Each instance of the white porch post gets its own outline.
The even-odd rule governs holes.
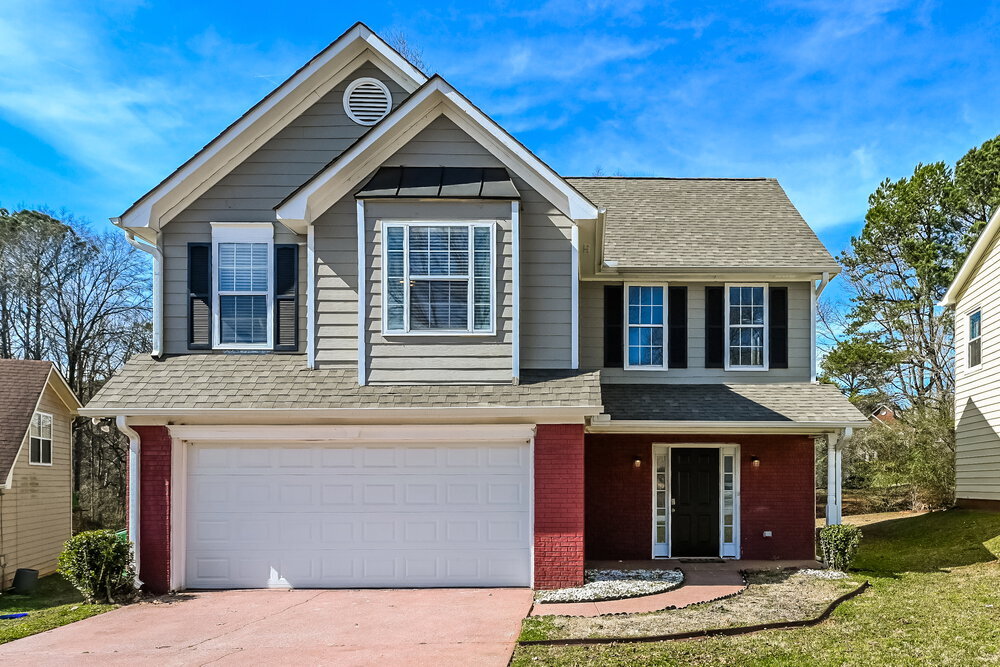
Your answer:
[[[843,442],[850,437],[852,429],[846,429],[842,432],[827,435],[827,490],[826,525],[834,525],[842,523],[842,490],[843,478],[842,474],[843,452]]]

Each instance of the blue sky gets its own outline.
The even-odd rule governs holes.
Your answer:
[[[4,0],[0,9],[0,206],[42,206],[66,210],[103,226],[358,19],[377,31],[400,30],[423,49],[429,70],[440,73],[564,175],[590,175],[596,170],[655,176],[775,176],[833,252],[841,250],[863,221],[868,195],[883,178],[906,176],[917,162],[954,161],[969,148],[1000,132],[1000,56],[993,42],[1000,26],[1000,6],[986,2],[912,2],[889,0],[836,0],[714,3],[601,0],[390,2],[113,0],[99,2]]]

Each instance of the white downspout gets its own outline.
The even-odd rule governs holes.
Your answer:
[[[132,231],[123,228],[128,242],[135,248],[151,255],[153,259],[153,310],[152,314],[153,324],[151,357],[160,358],[163,353],[162,349],[163,331],[163,268],[163,255],[158,245],[138,241]],[[116,219],[112,219],[113,223],[117,225]]]
[[[143,581],[139,578],[140,568],[140,487],[141,480],[140,463],[141,440],[138,433],[127,424],[127,417],[119,414],[116,418],[116,426],[129,440],[129,457],[128,461],[129,469],[128,500],[128,534],[133,546],[133,560],[136,573],[135,583],[137,587],[141,587]]]
[[[811,291],[810,292],[810,304],[811,326],[810,365],[811,383],[817,383],[817,335],[816,331],[817,323],[817,305],[818,299],[829,283],[830,277],[829,272],[823,272],[822,277],[819,283],[814,286],[810,280]]]

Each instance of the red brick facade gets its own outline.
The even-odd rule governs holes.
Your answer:
[[[815,537],[814,443],[811,438],[804,436],[764,435],[725,436],[629,435],[593,434],[586,437],[586,557],[593,559],[643,559],[651,557],[652,490],[651,456],[653,443],[738,443],[741,447],[741,557],[745,559],[809,559],[815,556]],[[634,468],[635,457],[641,458],[641,468]],[[753,456],[760,460],[758,468],[751,465]],[[771,531],[772,537],[763,537],[764,531]]]
[[[584,563],[584,425],[542,425],[537,426],[534,447],[534,484],[535,488],[534,523],[534,588],[547,589],[583,584]]]
[[[170,563],[170,492],[171,470],[171,437],[166,426],[135,426],[134,430],[139,434],[141,450],[140,461],[141,496],[140,505],[140,568],[139,577],[144,583],[144,588],[156,594],[166,593],[170,587],[169,573]]]

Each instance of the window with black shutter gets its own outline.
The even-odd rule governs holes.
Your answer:
[[[768,333],[769,357],[769,368],[788,368],[788,288],[783,286],[769,287],[769,310],[768,315],[769,329]]]
[[[624,336],[623,328],[624,306],[624,289],[622,285],[604,285],[604,367],[611,368],[622,368],[624,364],[623,350]]]
[[[726,348],[725,331],[725,294],[723,286],[705,286],[705,368],[724,368]]]
[[[687,368],[688,358],[688,319],[687,312],[688,290],[687,286],[669,286],[668,294],[668,368]]]
[[[195,350],[208,349],[212,348],[212,274],[211,243],[189,243],[187,248],[188,252],[188,349]]]
[[[296,351],[298,347],[298,263],[299,247],[293,244],[276,244],[274,248],[275,267],[274,280],[274,351]]]

